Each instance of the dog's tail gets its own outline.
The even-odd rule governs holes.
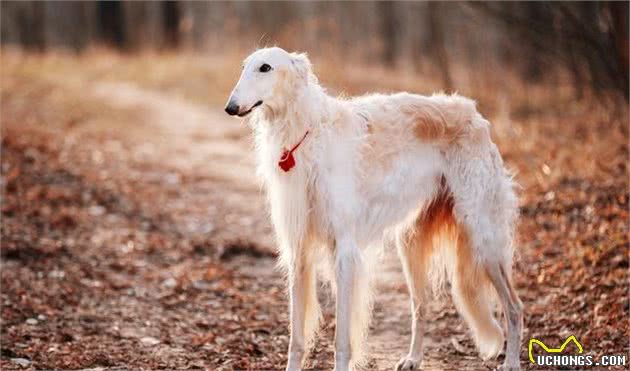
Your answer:
[[[454,200],[444,181],[443,187],[437,196],[420,214],[412,228],[419,233],[412,233],[413,239],[409,240],[410,235],[407,230],[407,258],[414,261],[407,262],[415,271],[412,275],[425,274],[424,278],[413,277],[416,283],[424,281],[425,287],[417,287],[413,290],[424,290],[429,287],[435,292],[442,292],[445,285],[446,278],[450,279],[452,296],[457,309],[469,326],[480,355],[484,359],[496,357],[503,347],[504,336],[502,330],[494,316],[495,292],[484,268],[479,264],[464,227],[458,224],[453,214]],[[418,267],[419,263],[425,267]]]

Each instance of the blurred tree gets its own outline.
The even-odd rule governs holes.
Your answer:
[[[430,41],[430,48],[433,59],[436,63],[437,68],[440,73],[442,82],[445,89],[448,91],[452,90],[453,84],[450,73],[449,61],[444,38],[445,31],[443,24],[444,14],[442,13],[443,9],[443,4],[436,2],[429,2],[428,4],[426,21],[429,27]]]
[[[613,40],[614,41],[617,53],[617,63],[620,68],[626,88],[630,79],[629,68],[630,68],[629,51],[629,36],[630,32],[629,27],[629,18],[630,10],[628,1],[621,1],[608,3],[612,18]],[[626,89],[626,97],[628,97],[628,93]]]
[[[464,64],[473,69],[499,64],[517,72],[530,81],[557,79],[562,71],[568,71],[572,77],[578,96],[591,87],[600,92],[616,90],[628,96],[628,2],[445,2],[405,3],[385,1],[371,2],[318,2],[307,3],[262,1],[242,2],[135,1],[131,2],[109,1],[87,2],[65,1],[52,2],[4,0],[0,2],[1,43],[21,45],[29,49],[42,50],[47,47],[67,47],[80,50],[95,42],[130,51],[146,48],[212,48],[223,51],[226,47],[238,49],[269,45],[280,45],[284,47],[363,61],[376,61],[390,68],[410,59],[417,73],[436,73],[447,91],[455,86],[453,70]]]
[[[383,45],[382,59],[385,64],[392,67],[396,61],[398,38],[397,26],[398,22],[396,11],[396,3],[391,1],[380,1],[378,4],[378,9],[381,19],[381,37]]]
[[[59,47],[68,46],[76,51],[82,50],[92,42],[95,36],[96,28],[94,21],[96,14],[96,3],[90,2],[82,2],[76,3],[69,1],[52,1],[44,3],[43,9],[45,44],[51,47]],[[75,32],[78,30],[82,30],[82,32]]]
[[[597,90],[615,89],[623,93],[626,98],[629,96],[627,51],[628,47],[628,3],[619,4],[608,2],[511,2],[509,3],[473,3],[474,7],[504,23],[523,59],[529,67],[526,77],[536,77],[535,69],[542,67],[544,72],[553,72],[556,65],[568,66],[577,85],[581,87],[586,80]]]
[[[98,32],[100,40],[106,44],[118,47],[126,47],[126,36],[122,6],[119,1],[104,1],[100,0],[97,4]]]
[[[10,43],[19,44],[28,49],[43,51],[46,47],[44,10],[43,4],[31,1],[17,2],[0,1],[1,19],[1,37],[2,43]]]
[[[180,42],[180,23],[182,15],[181,7],[181,3],[175,1],[170,0],[162,2],[163,25],[165,40],[165,46],[172,48],[179,46]]]

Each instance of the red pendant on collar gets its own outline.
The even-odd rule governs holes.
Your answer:
[[[290,150],[284,149],[280,160],[278,164],[281,169],[286,172],[290,171],[296,164],[295,159],[293,153],[301,144],[309,133],[308,129],[302,139],[292,148]]]

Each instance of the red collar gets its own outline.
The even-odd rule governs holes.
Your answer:
[[[293,153],[302,143],[306,137],[309,133],[308,129],[304,135],[302,139],[294,146],[290,150],[284,149],[280,160],[278,163],[279,167],[285,172],[289,172],[295,165],[295,159]]]

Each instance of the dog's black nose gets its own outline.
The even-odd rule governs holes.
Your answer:
[[[239,106],[236,104],[232,102],[230,102],[225,108],[225,112],[233,116],[233,115],[237,115],[239,111]]]

